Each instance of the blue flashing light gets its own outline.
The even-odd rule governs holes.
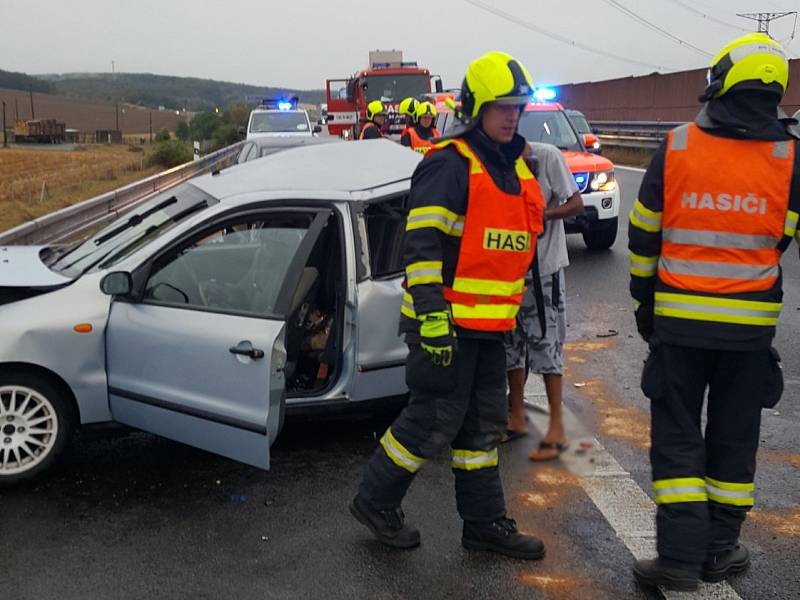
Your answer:
[[[291,102],[287,101],[279,101],[278,104],[278,109],[281,111],[287,111],[292,110],[293,106]]]
[[[533,93],[533,97],[535,101],[540,102],[544,102],[553,101],[557,97],[557,93],[554,88],[546,87],[541,87],[536,89]]]

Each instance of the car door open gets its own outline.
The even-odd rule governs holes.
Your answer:
[[[138,299],[117,299],[112,303],[106,337],[110,409],[113,420],[268,470],[270,447],[281,428],[285,395],[285,320],[305,263],[331,211],[312,209],[278,209],[228,218],[185,237],[143,265]]]

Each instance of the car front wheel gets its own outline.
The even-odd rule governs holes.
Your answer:
[[[34,478],[49,467],[65,447],[74,424],[74,419],[64,396],[52,383],[32,375],[0,375],[0,486],[16,484]]]
[[[612,247],[617,237],[618,223],[618,218],[614,217],[597,224],[590,230],[583,232],[583,238],[586,245],[590,250],[606,250]]]

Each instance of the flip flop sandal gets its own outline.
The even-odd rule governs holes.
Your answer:
[[[540,442],[538,448],[528,457],[533,461],[538,462],[542,462],[559,459],[560,455],[569,448],[569,443],[545,442]],[[534,456],[539,452],[544,450],[553,450],[557,451],[554,455],[550,455],[543,457]]]
[[[526,431],[522,431],[506,430],[506,432],[502,438],[501,437],[500,443],[507,443],[519,438],[526,437],[529,433]]]

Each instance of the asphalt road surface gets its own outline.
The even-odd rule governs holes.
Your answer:
[[[300,598],[439,599],[631,599],[660,597],[657,592],[643,593],[631,580],[632,557],[652,553],[652,505],[649,482],[647,405],[637,386],[646,345],[636,336],[627,289],[627,242],[623,218],[617,242],[611,252],[589,253],[578,236],[569,238],[572,265],[567,272],[569,339],[566,390],[571,446],[563,460],[538,466],[526,458],[541,436],[538,431],[501,448],[501,466],[510,513],[523,528],[542,536],[548,548],[545,560],[529,563],[466,551],[460,547],[460,531],[446,455],[424,468],[403,505],[408,519],[422,529],[423,545],[414,551],[391,551],[380,546],[349,514],[346,506],[355,492],[361,468],[388,423],[387,418],[289,422],[273,449],[273,469],[267,473],[144,433],[128,431],[80,437],[57,467],[34,485],[0,492],[0,596],[3,600],[115,598],[269,599]],[[800,492],[797,487],[800,470],[800,341],[800,269],[796,247],[785,258],[785,307],[776,344],[785,359],[786,393],[775,410],[765,411],[757,482],[758,500],[742,534],[754,554],[750,572],[725,586],[711,586],[694,595],[667,595],[671,598],[800,599]],[[619,175],[624,197],[622,215],[627,215],[641,179],[639,172],[620,170]],[[532,424],[542,427],[543,415],[531,410]],[[538,391],[535,379],[529,388],[534,402]]]

